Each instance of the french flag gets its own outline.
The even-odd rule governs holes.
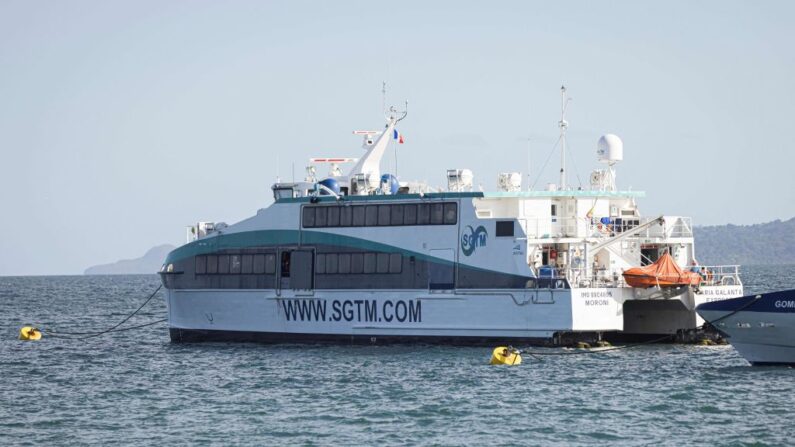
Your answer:
[[[400,133],[395,129],[393,131],[393,139],[398,140],[399,145],[404,143],[404,139],[402,134]]]

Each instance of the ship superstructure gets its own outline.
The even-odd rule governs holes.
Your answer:
[[[278,182],[273,185],[274,203],[254,216],[233,225],[203,222],[188,229],[188,243],[170,253],[160,273],[167,291],[171,339],[177,341],[207,340],[318,341],[381,343],[417,341],[474,343],[507,340],[544,344],[562,344],[614,334],[649,336],[661,334],[685,335],[703,323],[693,310],[700,303],[743,295],[737,266],[700,266],[696,261],[691,220],[680,216],[642,216],[635,202],[645,194],[616,188],[615,164],[623,159],[623,143],[613,134],[599,139],[597,156],[606,166],[593,172],[589,189],[570,189],[565,180],[565,147],[561,147],[561,182],[541,190],[522,190],[521,173],[507,172],[499,175],[497,192],[473,192],[470,169],[447,169],[447,188],[439,190],[418,182],[403,182],[379,169],[388,144],[399,137],[396,126],[407,114],[390,108],[384,130],[353,132],[363,138],[363,157],[313,159],[303,182]],[[702,275],[694,284],[654,284],[654,276],[648,287],[629,287],[622,273],[632,268],[651,264],[669,255],[680,268]],[[565,119],[566,94],[563,88],[560,127],[563,146],[568,125]],[[316,164],[330,164],[329,176],[318,178]],[[345,173],[340,165],[353,164]]]

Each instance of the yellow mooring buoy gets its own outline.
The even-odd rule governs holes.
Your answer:
[[[34,327],[29,326],[25,326],[20,329],[19,336],[19,340],[32,341],[40,340],[42,337],[41,331]]]
[[[520,351],[512,347],[506,347],[502,346],[494,349],[490,362],[491,365],[517,365],[521,364],[522,360],[520,353]]]

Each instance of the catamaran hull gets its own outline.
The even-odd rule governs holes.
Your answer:
[[[488,344],[497,341],[546,345],[564,343],[563,336],[571,333],[594,334],[599,332],[621,330],[623,325],[620,300],[610,292],[602,289],[512,290],[430,292],[426,290],[358,291],[351,290],[315,291],[311,294],[282,293],[278,295],[272,290],[178,290],[167,290],[170,335],[173,342],[216,341],[247,341],[277,343],[360,343],[375,344],[400,343]]]

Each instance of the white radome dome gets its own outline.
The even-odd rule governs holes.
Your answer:
[[[611,134],[607,134],[600,137],[597,146],[597,153],[599,161],[607,163],[614,163],[623,160],[623,142],[617,135]]]

